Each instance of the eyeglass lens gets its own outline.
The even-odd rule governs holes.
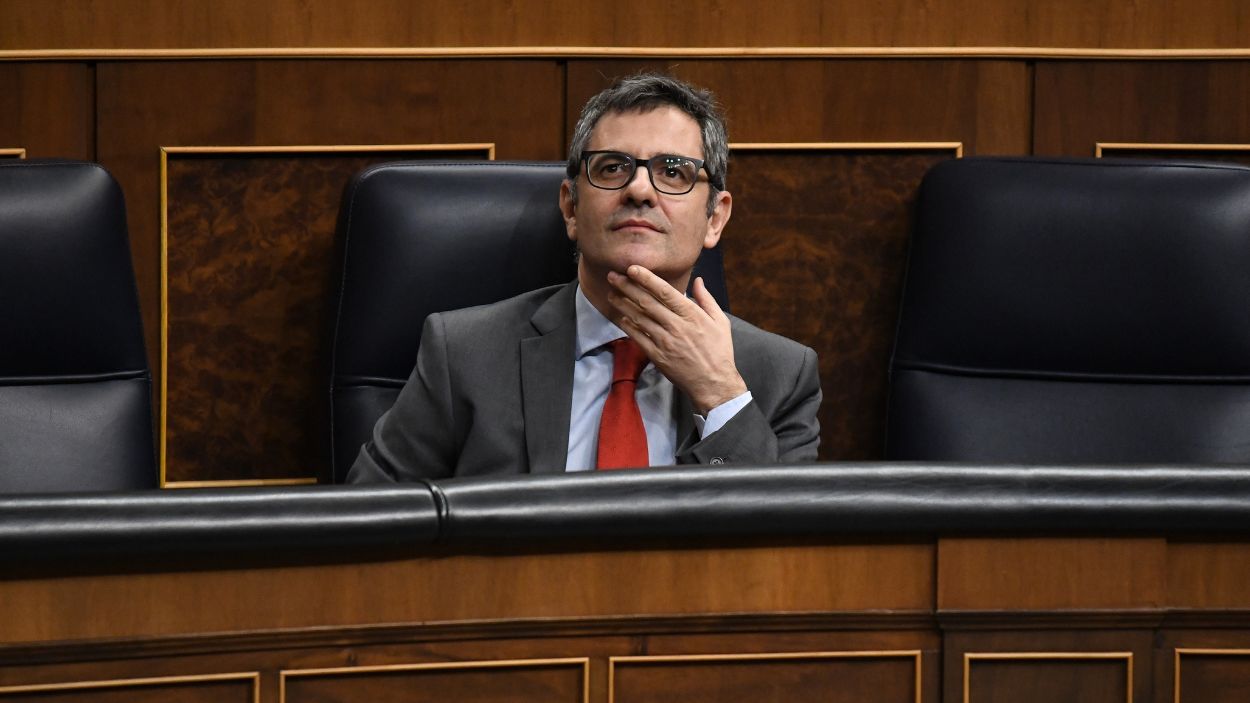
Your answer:
[[[652,184],[661,192],[669,194],[684,194],[693,189],[698,177],[698,165],[688,158],[671,155],[658,155],[645,161]],[[635,170],[635,159],[627,154],[610,152],[591,155],[587,162],[587,172],[592,185],[607,189],[618,189],[624,187],[633,177]]]

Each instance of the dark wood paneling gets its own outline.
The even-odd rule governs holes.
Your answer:
[[[836,703],[866,701],[913,703],[918,699],[917,685],[919,661],[915,655],[890,656],[820,655],[805,656],[785,655],[781,658],[766,654],[729,659],[715,657],[672,660],[626,660],[615,662],[613,674],[614,701],[621,703],[654,702],[695,703],[716,701],[762,703],[787,703],[798,700]]]
[[[735,60],[605,61],[569,61],[567,124],[571,127],[586,100],[618,77],[642,70],[665,71],[713,91],[725,108],[731,142],[912,142],[919,141],[964,142],[965,154],[1029,153],[1030,69],[1024,62],[957,60],[896,61],[880,60]],[[734,190],[735,174],[731,167],[728,184]]]
[[[884,445],[888,365],[893,343],[916,190],[924,173],[935,163],[954,156],[953,149],[862,150],[739,150],[732,159],[735,213],[722,243],[732,309],[742,318],[819,350],[823,403],[820,411],[822,460],[880,459]]]
[[[1176,661],[1175,676],[1179,677],[1180,684],[1176,703],[1240,703],[1246,700],[1250,679],[1250,650],[1223,652],[1181,652]]]
[[[1131,703],[1129,692],[1130,668],[1127,658],[1104,659],[1095,657],[1087,658],[1069,658],[1057,657],[1044,659],[1011,658],[1003,659],[975,659],[971,661],[967,686],[969,703],[1049,703],[1057,701],[1080,701],[1084,703]]]
[[[93,68],[84,63],[0,63],[0,148],[26,148],[28,158],[67,158],[89,160],[94,159]]]
[[[100,161],[118,177],[128,199],[132,245],[150,358],[154,371],[159,371],[160,300],[159,149],[163,146],[235,146],[495,143],[500,159],[558,159],[563,152],[561,73],[555,61],[384,61],[352,62],[314,61],[222,61],[102,64],[98,70]],[[290,190],[271,192],[265,207],[274,212],[293,207],[311,195]],[[296,241],[299,232],[266,232],[266,237]],[[220,350],[211,345],[197,349],[198,356],[214,357]],[[264,476],[309,466],[264,468]],[[212,424],[209,408],[201,408],[203,423]],[[268,192],[264,183],[253,185],[257,192]],[[233,213],[213,213],[215,217],[232,217]],[[251,286],[264,286],[266,281],[250,281]]]
[[[0,47],[37,49],[58,48],[216,47],[453,46],[690,46],[809,47],[921,46],[1244,47],[1250,21],[1238,0],[1208,0],[1126,3],[1071,0],[970,0],[958,3],[933,3],[922,0],[884,0],[867,4],[848,0],[802,0],[766,4],[693,0],[679,5],[661,0],[638,0],[628,5],[600,0],[572,5],[544,0],[515,0],[504,5],[490,0],[430,0],[420,3],[386,0],[364,3],[276,0],[258,5],[244,0],[188,0],[170,4],[159,0],[6,0],[6,21],[0,24]],[[659,16],[664,22],[639,21]]]
[[[1244,98],[1250,91],[1250,61],[1150,62],[1107,61],[1103,62],[1075,61],[1071,62],[1039,62],[1036,67],[1035,133],[1034,148],[1038,155],[1093,156],[1096,142],[1215,143],[1250,143],[1250,102]]]
[[[517,701],[580,703],[584,701],[585,676],[583,663],[529,664],[522,662],[503,662],[496,665],[459,664],[454,667],[413,668],[399,667],[359,671],[340,671],[300,676],[298,671],[286,672],[285,703],[343,703],[363,701],[406,701],[414,703]]]
[[[256,683],[254,677],[214,680],[210,677],[188,677],[188,680],[149,681],[109,681],[73,682],[32,687],[36,690],[0,689],[0,701],[7,703],[161,703],[174,700],[184,703],[250,703],[254,701]]]
[[[166,477],[167,481],[281,478],[313,478],[328,474],[328,417],[326,398],[338,281],[343,266],[334,234],[340,195],[352,175],[373,163],[403,159],[488,159],[489,149],[310,153],[171,153],[168,158],[168,297],[167,324]]]
[[[939,580],[938,603],[941,610],[962,611],[1000,608],[1012,604],[1025,609],[1041,610],[1126,607],[1146,610],[1162,607],[1168,595],[1166,579],[1168,558],[1167,543],[1162,539],[1005,538],[1001,539],[944,538],[939,540]]]

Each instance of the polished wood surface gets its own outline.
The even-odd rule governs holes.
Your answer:
[[[293,478],[329,475],[329,419],[324,400],[343,258],[335,234],[341,192],[351,177],[371,164],[404,159],[489,159],[491,145],[436,148],[403,145],[375,149],[259,151],[224,148],[172,152],[166,156],[165,311],[163,429],[162,475],[165,481]]]
[[[1250,91],[1250,61],[1172,62],[1075,62],[1037,62],[1033,152],[1040,155],[1093,156],[1098,142],[1250,144],[1250,102],[1244,98]]]
[[[0,149],[25,149],[27,158],[46,158],[51,157],[93,159],[95,146],[93,105],[94,89],[94,69],[83,63],[0,63]]]
[[[1244,48],[1250,22],[1238,0],[1207,0],[1134,3],[1031,0],[983,0],[936,4],[918,0],[887,0],[876,2],[804,0],[770,5],[699,0],[677,5],[659,0],[645,0],[627,5],[600,0],[570,6],[545,0],[519,0],[502,5],[490,0],[431,0],[417,4],[394,0],[374,2],[277,0],[260,5],[238,0],[195,0],[173,4],[152,0],[5,0],[0,28],[0,47],[7,49],[60,49],[270,47],[868,47],[943,47]],[[663,16],[664,22],[638,21]]]
[[[0,700],[123,700],[125,692],[213,695],[232,701],[252,690],[244,672],[257,672],[258,700],[379,700],[394,696],[494,700],[770,700],[1007,701],[1101,700],[1141,703],[1171,700],[1224,701],[1250,686],[1250,584],[1245,577],[1250,544],[1240,539],[1097,537],[920,537],[904,540],[758,540],[730,545],[713,539],[618,548],[593,543],[543,549],[451,549],[351,558],[175,556],[166,561],[11,564],[0,584]],[[1203,605],[1157,583],[1163,576],[1198,564],[1197,553],[1228,566],[1196,575],[1233,601]],[[53,698],[21,686],[60,687]]]

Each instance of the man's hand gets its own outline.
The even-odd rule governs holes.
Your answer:
[[[729,320],[705,286],[701,278],[696,279],[691,300],[652,272],[639,265],[630,265],[625,276],[612,271],[607,276],[611,287],[608,300],[619,315],[613,321],[642,347],[653,364],[676,386],[690,397],[697,412],[706,416],[712,409],[744,393],[747,388],[735,365]]]

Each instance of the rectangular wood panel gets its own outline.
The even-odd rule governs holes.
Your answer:
[[[223,148],[174,150],[166,156],[165,311],[164,372],[166,391],[162,406],[162,475],[165,481],[314,478],[329,475],[327,387],[337,296],[343,261],[335,230],[341,192],[352,176],[373,163],[406,159],[489,159],[492,145],[412,146],[326,149],[311,146],[272,152]]]
[[[0,63],[0,149],[24,148],[27,158],[63,158],[89,160],[94,159],[94,69],[86,63],[52,62],[48,63]]]
[[[1168,61],[1133,62],[1109,61],[1038,62],[1036,66],[1036,93],[1034,113],[1034,152],[1040,155],[1093,156],[1098,142],[1161,143],[1250,143],[1250,102],[1243,97],[1250,91],[1250,60],[1184,62]]]
[[[1080,701],[1084,703],[1133,703],[1133,656],[1127,652],[1017,652],[1013,653],[971,653],[966,655],[963,703],[1049,703],[1057,701]]]
[[[11,703],[159,703],[176,700],[182,703],[259,703],[259,674],[255,673],[157,677],[142,679],[123,679],[61,682],[57,683],[0,687],[0,701]]]
[[[160,147],[494,143],[498,159],[556,159],[563,151],[561,72],[555,61],[309,61],[134,62],[101,64],[97,71],[100,161],[118,177],[127,198],[138,288],[151,364],[160,388]],[[290,188],[274,190],[260,205],[272,213],[301,217],[299,206],[313,196],[291,181]],[[301,457],[290,457],[290,465],[259,468],[263,476],[306,475],[314,469]],[[222,351],[210,340],[203,340],[195,354],[219,364]],[[221,305],[233,294],[228,289],[210,288],[198,292]],[[259,194],[275,184],[265,184],[265,171],[245,175],[261,179],[247,184]],[[179,479],[223,478],[189,472],[174,475]],[[214,423],[206,406],[197,421],[208,427]],[[337,191],[323,206],[337,208]],[[266,286],[265,280],[250,280],[248,286]],[[246,268],[247,261],[231,261],[228,265]]]
[[[830,703],[849,703],[869,700],[884,703],[919,703],[921,699],[921,660],[919,652],[818,652],[808,653],[685,656],[681,657],[616,657],[610,661],[611,701],[615,703],[699,703],[703,702],[786,703],[793,701],[822,701]]]
[[[360,701],[405,701],[413,703],[441,703],[445,701],[472,703],[502,701],[557,703],[587,703],[589,660],[572,660],[441,663],[350,668],[316,671],[282,671],[280,703],[346,703]]]

